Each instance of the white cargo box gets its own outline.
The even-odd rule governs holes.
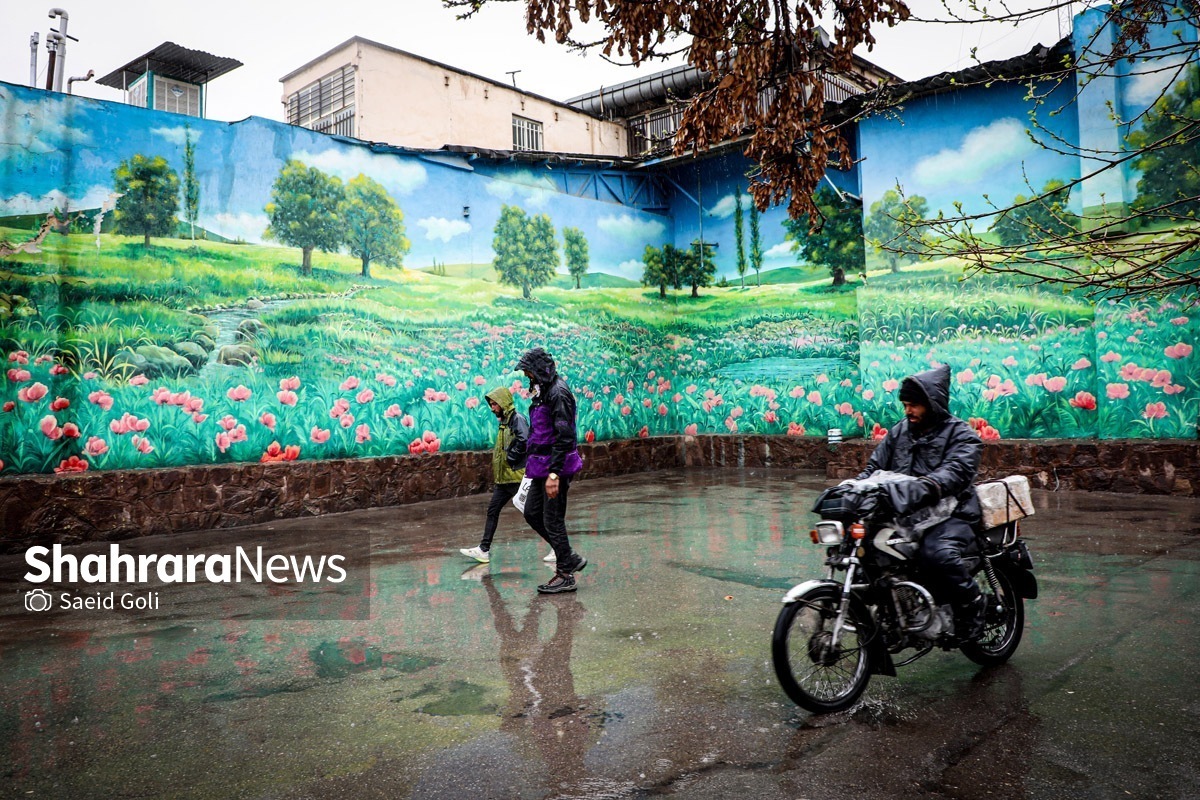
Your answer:
[[[977,484],[976,488],[982,509],[983,525],[984,529],[1000,526],[1012,521],[1031,515],[1034,511],[1028,479],[1023,476],[1010,476],[1000,480],[990,481]]]

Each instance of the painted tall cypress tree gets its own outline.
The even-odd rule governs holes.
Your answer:
[[[185,126],[184,173],[184,204],[185,218],[190,226],[191,241],[195,242],[195,224],[198,218],[198,213],[200,198],[200,188],[195,169],[194,144],[190,135],[190,127]]]
[[[736,250],[736,269],[741,281],[741,288],[745,288],[744,276],[748,266],[745,249],[744,218],[742,208],[742,192],[739,184],[735,190],[735,200],[734,219]]]
[[[761,286],[761,277],[760,273],[763,262],[763,255],[760,226],[760,216],[756,205],[752,203],[750,207],[750,218],[749,222],[750,232],[750,265],[756,273],[756,284]]]

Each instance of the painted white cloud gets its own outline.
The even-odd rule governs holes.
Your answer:
[[[545,205],[556,192],[555,184],[547,178],[539,176],[527,170],[520,170],[505,174],[503,178],[493,178],[487,182],[485,189],[489,194],[506,203],[514,203],[524,208],[539,208]]]
[[[19,193],[13,196],[0,199],[0,215],[7,216],[48,213],[57,208],[61,209],[80,210],[100,208],[108,198],[111,191],[108,187],[96,185],[89,188],[83,195],[72,197],[57,189],[36,197],[26,193]]]
[[[375,154],[360,148],[334,148],[317,153],[300,150],[293,153],[292,158],[347,181],[364,174],[381,184],[393,195],[407,195],[426,184],[428,174],[421,164],[395,155]]]
[[[425,237],[430,240],[439,240],[447,243],[455,237],[465,234],[471,230],[470,224],[466,221],[436,217],[427,217],[417,220],[416,224],[425,230]]]
[[[794,249],[794,243],[786,240],[775,245],[764,252],[764,260],[783,260],[794,261],[798,260],[798,256]]]
[[[726,219],[732,217],[735,212],[736,200],[734,195],[730,194],[723,197],[713,206],[707,212],[708,215],[719,219]],[[745,198],[743,198],[743,211],[746,210]]]
[[[615,268],[615,274],[633,280],[641,280],[643,274],[646,266],[642,260],[631,259],[620,263]]]
[[[1180,78],[1182,62],[1178,60],[1146,60],[1139,62],[1134,69],[1139,73],[1127,76],[1124,90],[1124,97],[1129,104],[1140,109],[1147,107],[1158,99],[1165,89]]]
[[[596,224],[603,232],[617,239],[635,243],[653,243],[661,240],[666,230],[665,225],[657,220],[641,219],[636,218],[627,213],[616,216],[606,216],[599,219]]]
[[[969,131],[958,148],[943,150],[934,155],[923,158],[914,167],[914,181],[922,187],[969,184],[981,180],[998,168],[1015,166],[1024,156],[1038,152],[1037,145],[1030,140],[1023,123],[1016,118],[1007,117]]]
[[[39,155],[92,144],[92,138],[89,132],[69,125],[70,101],[64,100],[62,95],[49,95],[32,100],[18,99],[0,89],[0,106],[5,107],[5,135],[0,142],[0,153],[9,148]]]
[[[240,239],[244,241],[255,243],[261,243],[264,238],[264,234],[270,222],[269,217],[264,214],[254,214],[246,212],[238,213],[224,213],[218,214],[209,219],[201,219],[200,224],[207,229],[229,239]]]
[[[201,133],[199,130],[191,130],[184,125],[170,128],[165,127],[153,128],[149,131],[155,135],[166,139],[170,142],[182,148],[185,144],[187,136],[190,130],[190,134],[193,145],[199,140]]]

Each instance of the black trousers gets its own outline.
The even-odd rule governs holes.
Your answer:
[[[939,602],[962,606],[972,602],[979,596],[980,591],[963,560],[963,554],[976,538],[970,524],[955,518],[951,518],[927,530],[922,540],[920,552],[920,561],[927,586]]]
[[[565,521],[567,502],[571,478],[560,475],[558,495],[554,498],[547,498],[545,491],[546,478],[533,479],[525,506],[524,515],[527,522],[555,551],[558,568],[562,571],[567,571],[577,560],[569,542]]]
[[[494,487],[492,496],[487,509],[484,531],[480,546],[480,550],[489,551],[498,525],[500,513],[518,492],[521,483],[496,483]]]

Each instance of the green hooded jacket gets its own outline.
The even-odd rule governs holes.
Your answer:
[[[502,412],[493,452],[493,477],[495,483],[518,483],[524,478],[524,466],[526,458],[525,443],[528,437],[529,427],[528,420],[516,410],[513,395],[507,387],[499,387],[489,392],[486,397],[499,406]]]

